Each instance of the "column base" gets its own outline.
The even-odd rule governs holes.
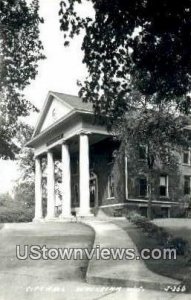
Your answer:
[[[36,223],[40,223],[44,222],[44,218],[43,217],[39,218],[35,217],[36,218],[33,218],[32,222]]]
[[[66,214],[68,215],[62,214],[59,216],[60,221],[61,220],[62,220],[74,218],[75,217],[71,214]]]
[[[59,220],[58,219],[58,218],[53,216],[49,217],[50,216],[46,216],[44,220],[48,222],[53,221]]]
[[[84,218],[87,217],[94,217],[94,214],[90,213],[91,212],[87,213],[82,213],[80,212],[75,216]]]

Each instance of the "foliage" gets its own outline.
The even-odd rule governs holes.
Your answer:
[[[2,193],[4,194],[0,194],[0,206],[4,206],[4,205],[7,201],[11,201],[12,199],[12,198],[9,193]]]
[[[154,110],[143,108],[139,110],[134,110],[131,114],[127,114],[120,122],[120,119],[115,127],[116,135],[126,144],[127,148],[132,147],[134,151],[139,149],[140,145],[142,145],[146,147],[145,155],[148,169],[152,169],[155,163],[162,163],[170,168],[175,165],[180,161],[177,161],[177,153],[180,153],[183,147],[189,147],[189,139],[190,137],[189,130],[185,130],[185,127],[189,125],[190,122],[188,118],[182,116],[178,116],[173,114],[166,109]]]
[[[35,163],[34,160],[34,153],[32,149],[30,148],[25,147],[26,142],[31,138],[33,132],[33,128],[26,124],[22,123],[20,123],[19,130],[17,133],[17,139],[19,142],[20,146],[20,150],[17,156],[16,156],[19,168],[21,172],[21,177],[22,181],[27,181],[34,182]]]
[[[161,107],[158,109],[150,109],[146,107],[141,108],[132,110],[130,114],[129,112],[112,127],[115,133],[121,141],[126,152],[126,155],[130,161],[134,161],[134,167],[137,172],[142,172],[147,177],[148,191],[148,217],[151,218],[151,203],[154,196],[155,177],[156,173],[161,174],[167,174],[172,176],[177,175],[177,182],[179,178],[180,169],[179,169],[181,158],[182,149],[190,146],[190,132],[186,128],[190,123],[189,117],[187,117],[172,113],[167,107]],[[145,159],[140,164],[139,153],[140,146],[145,147]]]
[[[38,14],[39,7],[38,0],[34,0],[29,4],[24,0],[1,0],[0,5],[0,112],[0,142],[1,146],[0,151],[0,156],[4,158],[14,158],[15,151],[18,150],[13,139],[15,137],[18,127],[16,122],[20,116],[26,116],[30,110],[36,108],[23,96],[23,90],[37,74],[38,61],[45,58],[42,53],[43,47],[41,42],[39,39],[39,24],[44,21],[40,18]]]
[[[127,214],[127,219],[133,223],[144,232],[146,233],[148,237],[156,239],[159,243],[159,244],[165,248],[169,248],[176,249],[177,256],[178,255],[187,255],[189,252],[189,248],[188,241],[187,241],[180,237],[174,237],[163,228],[158,226],[150,221],[146,218],[142,216],[135,212],[131,212],[128,216]]]
[[[34,210],[33,208],[29,208],[26,206],[20,201],[10,200],[6,200],[2,206],[0,206],[0,223],[13,222],[28,222],[32,221],[34,214]]]
[[[173,238],[169,239],[167,245],[169,248],[176,249],[176,253],[179,255],[183,255],[187,254],[187,253],[189,250],[188,241],[187,241],[184,239],[180,237],[175,237],[177,238]]]
[[[34,183],[34,182],[27,181],[25,182],[21,182],[16,185],[14,191],[14,201],[15,201],[25,206],[25,210],[26,209],[34,207],[34,203],[35,195],[34,190],[35,192]]]
[[[34,186],[32,189],[30,186],[25,184],[26,185],[20,184],[22,185],[17,186],[14,199],[11,197],[9,193],[0,194],[0,223],[13,222],[28,222],[32,221],[34,213]]]
[[[88,9],[86,12],[87,15],[83,16],[79,13],[79,4],[85,5],[84,1],[80,0],[64,0],[60,2],[60,28],[64,33],[65,45],[69,45],[69,39],[79,34],[82,30],[85,32],[82,47],[84,54],[84,61],[88,70],[88,77],[82,86],[80,92],[84,100],[93,102],[98,113],[106,114],[111,117],[123,114],[124,110],[126,111],[138,100],[134,94],[135,91],[139,93],[143,99],[153,105],[173,103],[176,109],[186,113],[190,113],[191,103],[189,93],[191,86],[191,70],[190,66],[191,58],[191,39],[190,20],[191,14],[190,1],[186,0],[180,1],[165,0],[161,1],[147,0],[130,0],[126,1],[120,0],[86,0],[93,5],[94,16],[88,15]]]

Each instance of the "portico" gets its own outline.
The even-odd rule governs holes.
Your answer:
[[[90,199],[89,182],[90,178],[89,163],[89,139],[88,134],[83,132],[78,135],[80,148],[79,151],[79,162],[80,160],[79,169],[80,178],[79,185],[80,202],[79,211],[79,216],[90,216]],[[70,154],[69,144],[64,139],[60,145],[62,165],[62,197],[64,200],[62,203],[62,211],[61,218],[71,218],[71,177]],[[47,156],[47,214],[46,219],[50,220],[55,218],[55,189],[54,166],[54,148],[48,150],[46,154]],[[41,161],[41,155],[35,157],[35,219],[37,220],[42,218],[42,187],[41,182],[42,178]]]
[[[33,135],[32,139],[26,146],[34,148],[35,158],[35,221],[41,220],[45,217],[45,220],[52,220],[56,218],[55,205],[55,160],[58,156],[61,161],[62,176],[61,183],[61,191],[62,205],[60,219],[67,219],[72,217],[72,184],[71,157],[75,154],[77,158],[78,187],[79,201],[78,207],[75,207],[75,211],[78,216],[84,217],[92,215],[90,204],[90,145],[98,142],[109,136],[108,132],[103,126],[92,124],[92,117],[93,113],[91,104],[84,104],[78,97],[68,96],[67,95],[50,92],[47,98],[43,109]],[[47,165],[47,211],[46,216],[43,216],[42,181],[42,166],[41,162],[43,157],[46,157]]]

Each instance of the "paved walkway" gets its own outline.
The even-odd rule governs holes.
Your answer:
[[[131,300],[148,300],[149,298],[153,300],[191,300],[191,295],[185,294],[169,293],[141,288],[140,285],[148,284],[148,280],[154,278],[154,282],[164,280],[165,278],[148,271],[140,261],[90,261],[88,269],[88,282],[80,275],[79,268],[85,268],[86,261],[77,262],[77,263],[71,261],[64,265],[60,262],[41,262],[37,263],[15,262],[15,244],[48,244],[48,246],[77,247],[90,247],[89,243],[91,234],[88,228],[82,227],[78,224],[65,223],[37,224],[32,224],[8,224],[0,232],[1,243],[0,250],[0,300],[10,300],[14,299],[25,300],[33,300],[37,299],[44,300],[118,300],[126,299]],[[102,220],[94,220],[86,221],[95,230],[96,234],[95,243],[103,247],[135,247],[124,231],[112,223],[112,219]],[[133,287],[122,287],[122,280],[130,286],[133,282]],[[101,283],[100,285],[91,284],[91,279],[93,283]],[[94,282],[92,276],[96,277]],[[114,281],[119,278],[121,281]],[[152,275],[152,278],[148,277]]]
[[[89,263],[86,277],[88,282],[91,283],[115,285],[129,287],[134,287],[151,289],[164,291],[168,286],[176,286],[181,283],[174,279],[159,275],[149,270],[146,266],[143,260],[140,259],[138,251],[135,245],[131,239],[123,229],[113,223],[111,218],[104,222],[104,220],[89,219],[83,222],[91,226],[95,231],[95,235],[94,248],[98,247],[103,248],[111,248],[115,249],[117,248],[134,249],[136,259],[128,260],[124,258],[120,260],[118,259],[100,260],[96,259],[95,254],[93,259]]]

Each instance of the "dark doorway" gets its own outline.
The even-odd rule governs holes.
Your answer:
[[[91,208],[96,206],[98,202],[98,192],[97,179],[97,175],[96,177],[95,173],[91,172],[90,175],[90,206]]]

